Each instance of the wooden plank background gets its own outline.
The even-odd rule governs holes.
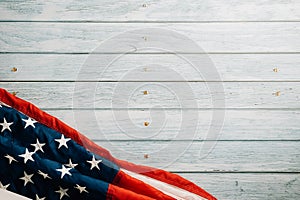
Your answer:
[[[300,2],[296,0],[284,1],[238,0],[178,1],[173,0],[123,1],[108,0],[68,1],[48,0],[50,1],[0,1],[0,86],[33,103],[77,129],[101,145],[111,150],[113,155],[137,163],[164,168],[192,180],[220,199],[299,199],[300,177],[300,56]],[[184,48],[174,43],[174,51],[198,59],[210,58],[220,76],[219,80],[202,78],[185,62],[173,53],[154,50],[142,51],[135,49],[145,42],[155,45],[156,38],[147,37],[144,32],[131,37],[133,43],[132,52],[113,63],[104,74],[94,70],[81,70],[91,52],[104,41],[125,32],[143,28],[163,28],[176,32],[167,37],[168,41],[176,41],[176,34],[182,34],[194,41],[203,51],[188,46]],[[213,113],[218,110],[225,110],[225,117],[221,134],[217,140],[206,140]],[[213,94],[208,90],[207,85],[221,84],[224,88],[223,100],[226,104],[222,107],[215,107],[211,101]],[[108,62],[112,54],[120,54],[125,50],[121,47],[97,52],[98,63],[89,63],[93,66]],[[183,108],[173,95],[160,87],[176,88],[188,105],[195,105]],[[137,88],[129,100],[123,97],[129,93],[123,89],[116,98],[113,91],[117,86],[123,88]],[[182,117],[197,110],[197,114],[181,127]],[[166,75],[170,69],[185,77],[184,81]],[[203,158],[200,154],[202,149],[214,146],[211,152]],[[88,94],[95,84],[98,86],[91,101]],[[192,96],[181,87],[187,83],[193,91]],[[169,146],[171,141],[175,147],[165,154],[161,149]],[[136,67],[140,67],[133,76],[122,76]],[[76,97],[80,104],[74,103],[74,89],[78,85]],[[79,72],[87,79],[77,82]],[[164,116],[165,124],[161,127],[161,122],[159,116]],[[176,140],[179,129],[183,136]],[[165,67],[156,67],[153,62]]]

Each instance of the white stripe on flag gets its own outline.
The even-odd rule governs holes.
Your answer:
[[[121,169],[122,171],[135,178],[140,180],[149,185],[174,198],[178,200],[205,200],[207,199],[200,196],[190,192],[178,187],[149,177],[139,174],[123,169]]]
[[[10,200],[29,200],[29,198],[24,197],[6,190],[0,189],[0,195],[1,199]]]

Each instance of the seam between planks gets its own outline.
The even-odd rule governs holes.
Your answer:
[[[300,20],[296,19],[298,20],[230,20],[218,21],[214,20],[210,21],[206,20],[201,21],[201,20],[150,20],[139,20],[117,21],[111,20],[113,21],[105,20],[0,20],[0,23],[51,23],[105,23],[118,23],[116,24],[123,23],[179,23],[177,24],[184,23],[283,23],[295,23],[300,22]]]
[[[242,54],[255,54],[253,55],[260,54],[286,54],[300,54],[300,52],[252,52],[130,52],[126,53],[122,52],[52,52],[48,51],[32,52],[33,51],[24,52],[20,51],[20,52],[5,51],[0,52],[0,54],[41,54],[60,55],[78,55],[101,54],[105,55],[110,54],[122,54],[151,55],[166,55],[164,54],[171,55],[181,54],[194,55],[192,54],[201,55],[205,54],[210,55],[210,54],[215,55],[223,54],[225,55],[232,54],[237,55]]]
[[[129,140],[109,139],[110,140],[102,139],[91,139],[95,142],[108,142],[106,141],[113,142],[172,142],[170,141],[175,142],[300,142],[300,139],[247,139],[239,140],[241,139],[232,140],[234,139],[222,140],[208,140],[190,139],[180,139],[182,140],[174,139],[175,140],[168,139],[164,140],[164,139],[146,140],[142,139]]]
[[[59,110],[63,111],[72,110],[91,111],[89,110],[139,110],[143,111],[148,110],[223,110],[227,111],[232,110],[238,110],[245,111],[249,110],[250,111],[261,110],[274,111],[272,110],[289,111],[294,111],[300,110],[300,108],[226,108],[198,108],[200,107],[194,108],[169,108],[165,107],[155,108],[99,108],[101,107],[93,108],[74,108],[70,107],[62,108],[63,107],[56,108],[52,107],[54,108],[49,107],[45,108],[41,107],[40,109],[47,111]]]
[[[170,170],[171,173],[176,173],[189,174],[187,173],[196,174],[300,174],[300,171],[289,172],[285,171],[176,171]]]
[[[39,82],[44,83],[73,83],[77,82],[84,83],[94,83],[92,82],[101,83],[118,83],[122,82],[127,83],[139,82],[146,83],[161,83],[159,82],[166,83],[188,83],[186,82],[195,83],[200,82],[207,83],[205,82],[212,83],[219,83],[217,82],[226,83],[236,83],[234,82],[240,83],[238,82],[245,83],[271,83],[276,82],[282,83],[289,82],[296,83],[300,82],[300,80],[220,80],[222,81],[214,80],[145,80],[147,81],[139,80],[0,80],[0,84],[2,82],[8,83],[6,82],[15,83],[35,83]]]

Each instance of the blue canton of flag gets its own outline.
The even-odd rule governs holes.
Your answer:
[[[8,190],[36,200],[55,199],[62,199],[66,198],[73,199],[106,199],[105,195],[108,189],[109,183],[112,182],[119,169],[115,164],[101,157],[90,152],[69,138],[65,138],[65,136],[25,115],[10,107],[4,105],[0,105],[0,168],[0,188]]]

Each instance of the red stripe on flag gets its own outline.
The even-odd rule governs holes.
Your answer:
[[[110,184],[108,188],[107,197],[106,199],[109,200],[121,200],[119,199],[126,200],[133,200],[137,199],[142,200],[155,200],[155,198],[148,197],[140,194],[134,193],[136,192],[130,191],[112,184]]]
[[[72,139],[92,152],[101,156],[117,164],[122,168],[138,173],[142,174],[147,176],[181,188],[193,193],[201,196],[210,200],[216,200],[216,198],[211,195],[207,192],[195,184],[175,174],[170,173],[165,171],[150,167],[138,165],[125,161],[117,159],[112,156],[109,151],[99,146],[77,131],[56,118],[41,110],[32,104],[9,93],[5,89],[0,88],[0,101],[16,109],[30,117],[51,128],[59,132]]]
[[[175,199],[165,194],[149,185],[145,183],[144,182],[132,177],[121,171],[119,171],[117,175],[112,184],[114,184],[118,185],[118,186],[129,190],[134,191],[139,194],[140,194],[153,198],[160,200],[175,200]]]

